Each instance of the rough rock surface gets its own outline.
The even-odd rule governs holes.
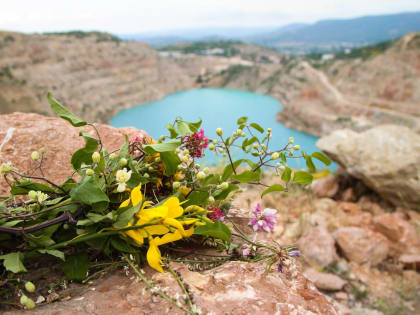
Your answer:
[[[325,227],[319,226],[310,229],[301,237],[298,243],[298,246],[302,253],[305,259],[308,259],[309,261],[313,261],[321,267],[324,267],[329,265],[336,261],[338,258],[335,247],[335,240]]]
[[[47,178],[51,180],[55,183],[60,183],[72,174],[70,161],[72,153],[84,146],[84,139],[78,135],[81,130],[96,135],[92,127],[75,128],[66,121],[60,118],[52,117],[47,117],[36,114],[15,113],[7,115],[0,115],[0,163],[12,161],[13,165],[21,171],[27,171],[36,167],[36,163],[31,159],[31,152],[36,151],[43,147],[47,150],[43,163],[43,169]],[[145,136],[146,132],[133,128],[123,128],[119,129],[106,125],[97,124],[96,126],[101,136],[104,146],[110,151],[120,148],[125,141],[124,134],[132,139],[136,136]],[[7,185],[3,179],[0,183],[0,193],[3,194],[9,190]]]
[[[347,283],[348,282],[344,280],[337,276],[332,274],[319,272],[314,269],[310,268],[305,271],[304,274],[307,278],[313,282],[318,289],[328,291],[338,291],[343,289],[343,288]]]
[[[387,256],[389,252],[388,240],[382,234],[374,232],[370,230],[357,227],[344,227],[337,230],[337,243],[343,251],[345,256],[351,261],[359,263],[368,263],[372,265],[376,265],[383,261]]]
[[[339,188],[339,186],[338,181],[336,176],[327,176],[329,177],[322,178],[314,181],[311,185],[312,192],[319,198],[325,198],[323,197],[332,198],[338,192]]]
[[[219,267],[202,273],[189,271],[183,264],[173,264],[174,269],[179,272],[184,283],[188,283],[195,304],[204,314],[265,314],[269,315],[274,314],[338,314],[332,304],[298,271],[294,276],[287,271],[280,273],[273,271],[266,276],[264,263],[230,262]],[[82,297],[56,303],[33,310],[30,314],[41,314],[45,315],[60,314],[155,314],[185,314],[178,309],[170,306],[167,302],[156,296],[152,296],[149,290],[145,290],[145,283],[131,280],[121,273],[114,274],[95,286],[95,290],[89,290]],[[152,279],[153,283],[161,288],[168,287],[167,294],[172,297],[177,295],[181,297],[183,293],[173,277],[169,272],[161,274],[147,270],[146,277]],[[16,311],[5,314],[20,314],[25,312]]]
[[[385,199],[394,204],[420,210],[420,135],[405,127],[393,125],[382,125],[361,133],[357,133],[348,129],[336,131],[331,134],[320,139],[317,143],[318,147],[326,153],[335,161],[344,167],[349,174],[361,180]]]

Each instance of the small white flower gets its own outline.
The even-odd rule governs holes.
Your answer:
[[[15,170],[17,169],[13,167],[11,162],[10,161],[6,163],[2,163],[0,167],[0,175],[3,175],[8,173],[13,170]]]
[[[118,183],[123,184],[129,181],[131,177],[132,171],[127,171],[127,169],[125,168],[121,170],[118,170],[116,174],[116,179]]]
[[[42,204],[48,197],[48,195],[40,191],[37,192],[38,196],[37,199],[39,204]]]

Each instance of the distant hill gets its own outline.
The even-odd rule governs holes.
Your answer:
[[[328,51],[373,44],[383,41],[396,39],[410,32],[420,31],[420,12],[404,13],[388,15],[368,16],[351,19],[345,19],[323,20],[311,25],[302,26],[291,30],[286,30],[282,28],[276,31],[257,37],[249,37],[247,41],[257,44],[294,52],[298,52],[305,53],[311,51]]]

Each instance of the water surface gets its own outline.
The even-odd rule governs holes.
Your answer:
[[[163,135],[169,135],[165,125],[173,122],[176,117],[182,117],[185,121],[195,122],[201,118],[203,122],[202,126],[208,138],[217,138],[215,131],[218,127],[223,128],[225,136],[231,134],[237,127],[236,122],[239,117],[244,116],[249,117],[249,122],[256,122],[264,128],[271,127],[273,136],[269,143],[272,150],[282,148],[287,143],[290,136],[294,137],[295,144],[299,144],[304,151],[308,153],[319,151],[314,143],[318,138],[293,129],[288,128],[276,121],[276,114],[282,109],[282,105],[272,97],[245,91],[221,89],[210,89],[206,88],[175,93],[167,96],[161,100],[123,110],[111,119],[111,125],[115,127],[124,127],[131,126],[147,131],[149,135],[156,139]],[[217,161],[213,152],[206,150],[207,154],[201,164],[212,164]],[[300,159],[290,159],[289,166],[305,168],[305,162]],[[244,157],[239,153],[235,153],[235,158]],[[322,167],[322,162],[316,165]]]

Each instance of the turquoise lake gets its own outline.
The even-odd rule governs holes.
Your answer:
[[[270,142],[270,150],[280,149],[287,143],[290,136],[294,137],[295,144],[299,144],[306,153],[311,153],[319,150],[315,144],[318,138],[293,129],[288,128],[276,121],[276,114],[282,109],[282,105],[272,97],[245,91],[221,89],[209,89],[205,88],[180,92],[166,96],[162,100],[123,110],[111,119],[111,125],[115,127],[124,127],[131,126],[147,131],[153,138],[157,139],[162,135],[169,135],[165,124],[172,123],[176,117],[182,117],[185,121],[196,122],[201,118],[203,122],[202,127],[208,138],[217,138],[215,131],[218,126],[222,128],[226,137],[237,129],[236,120],[243,115],[249,117],[249,122],[256,122],[266,129],[271,126],[273,136]],[[206,150],[206,156],[202,159],[201,164],[215,164],[217,160],[213,152]],[[288,159],[288,165],[294,167],[305,168],[305,161],[301,159]],[[243,153],[235,152],[235,158],[243,157]],[[315,162],[318,167],[324,167],[322,163]]]

